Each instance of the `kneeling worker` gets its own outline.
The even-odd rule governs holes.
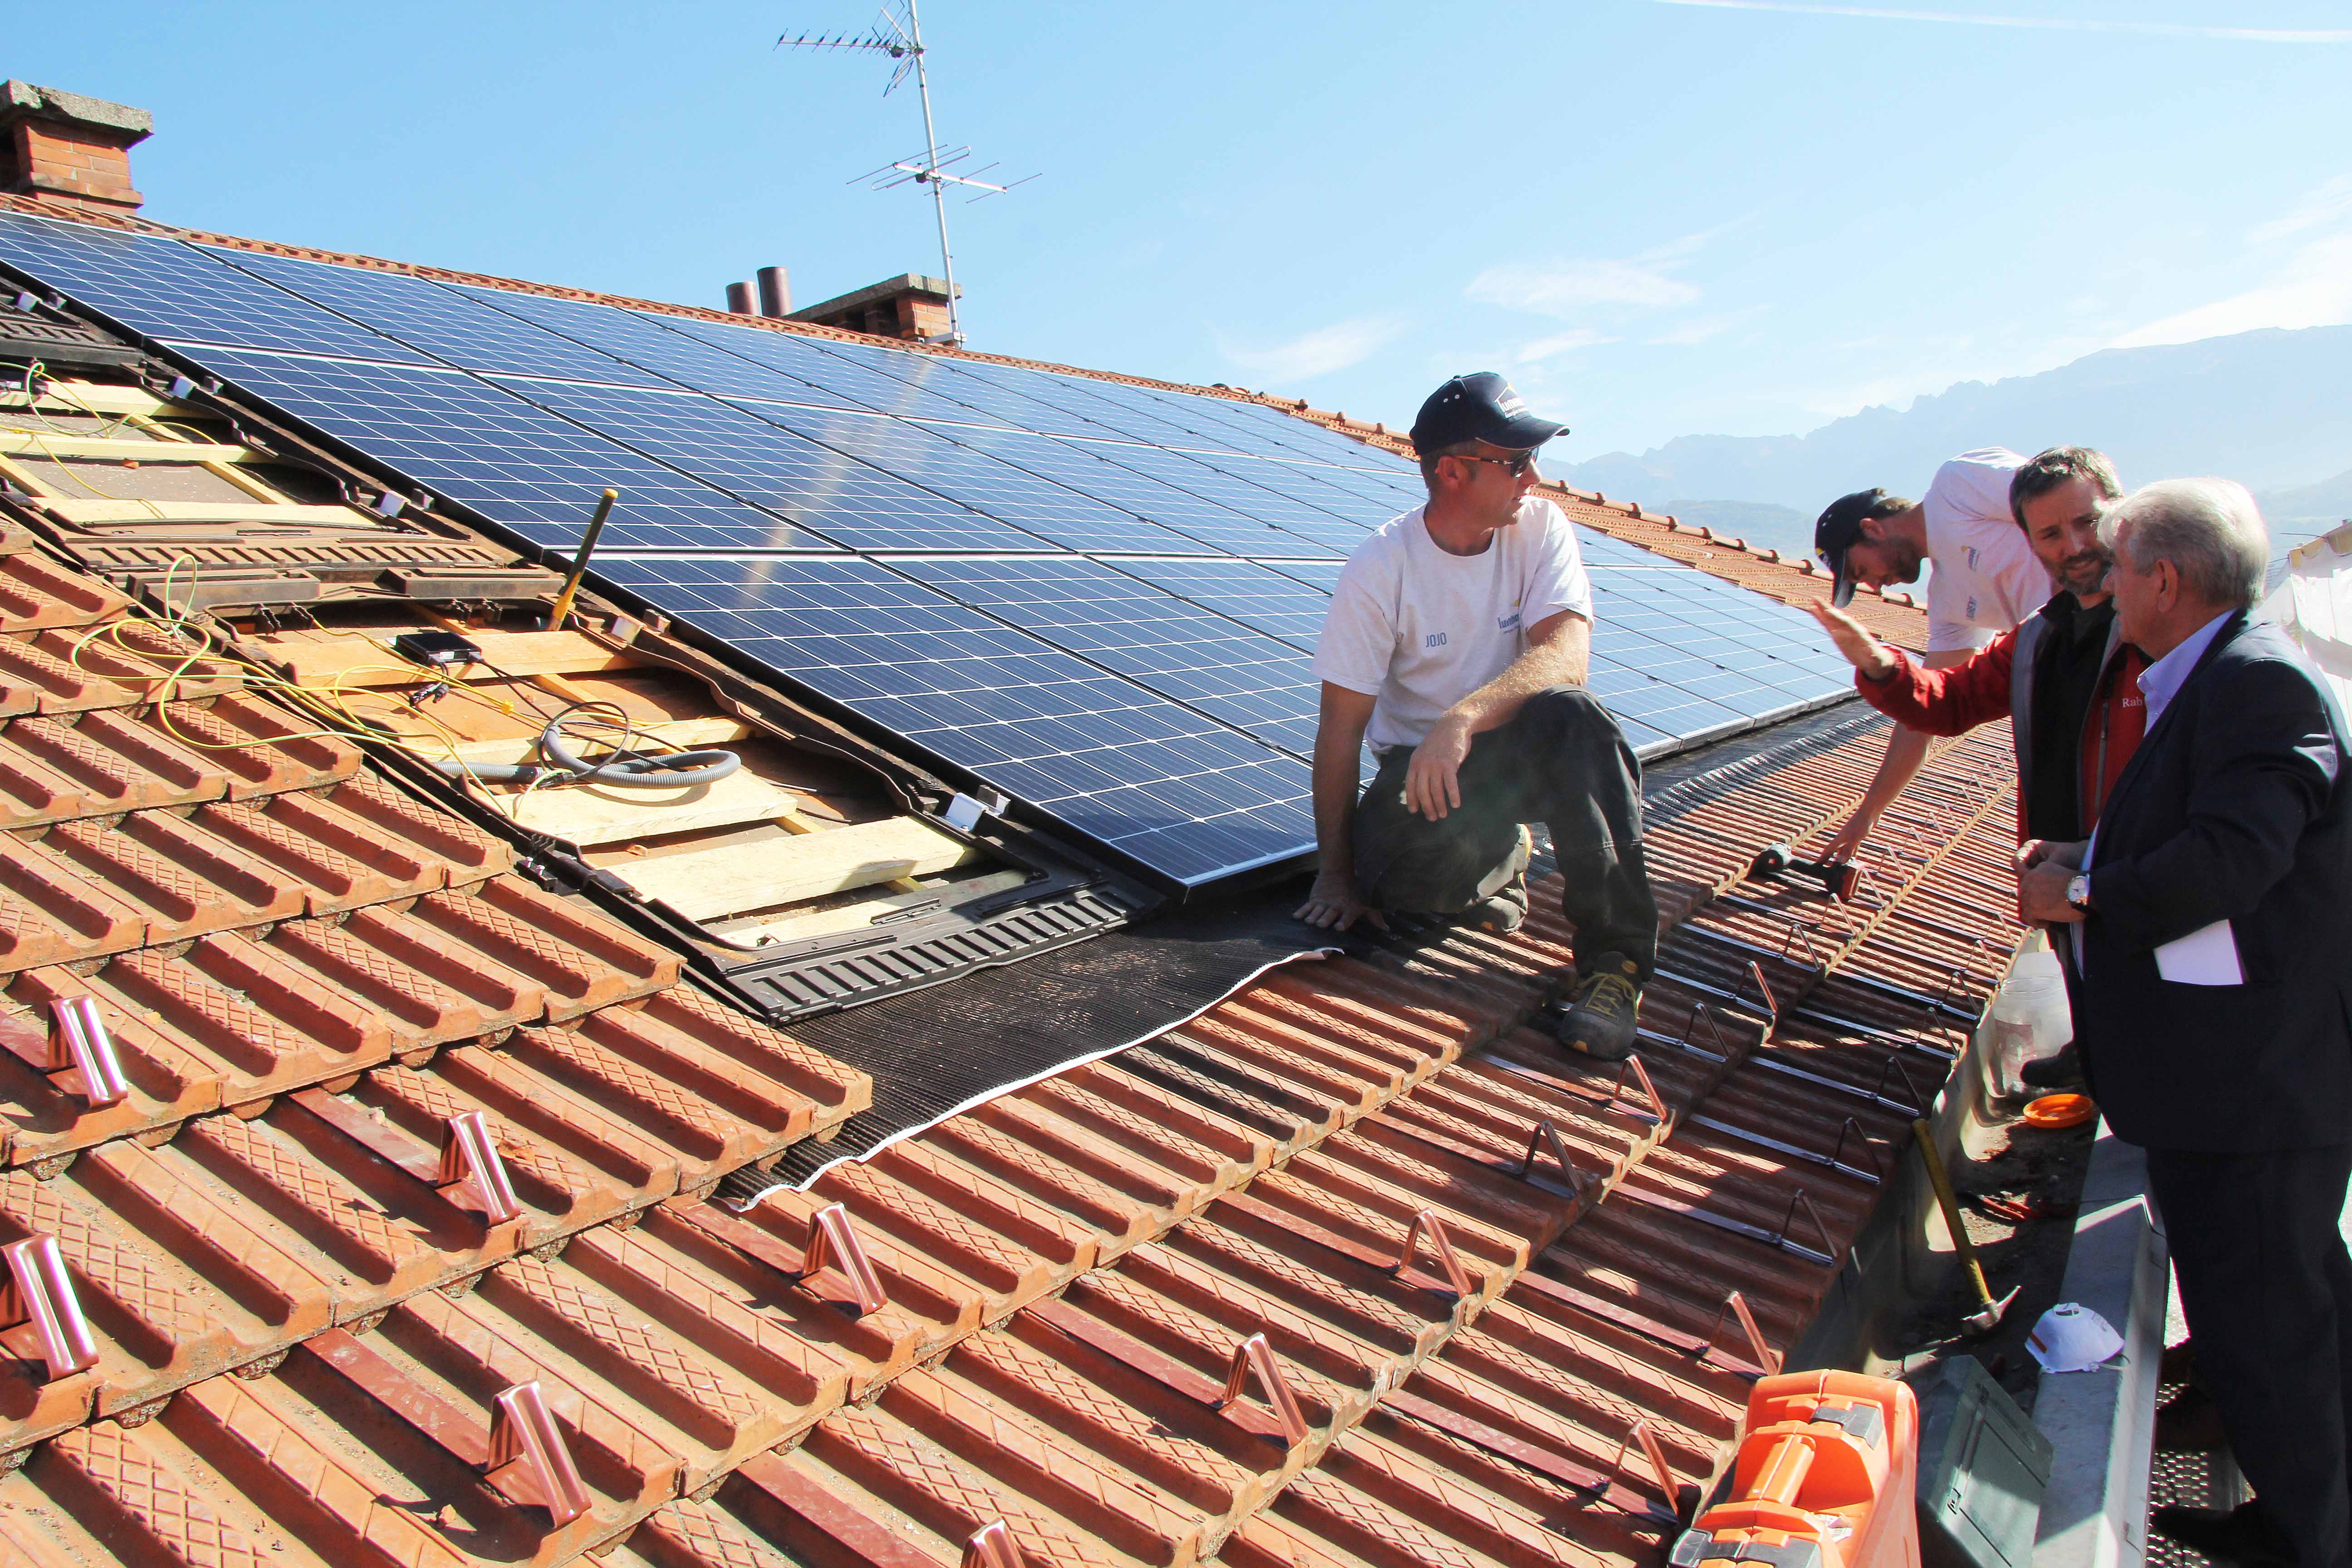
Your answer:
[[[1381,910],[1466,917],[1492,931],[1516,930],[1527,910],[1528,823],[1547,824],[1565,885],[1562,911],[1575,926],[1576,1001],[1559,1029],[1562,1045],[1610,1061],[1625,1058],[1634,1044],[1641,987],[1654,968],[1657,919],[1643,861],[1639,764],[1615,722],[1586,689],[1592,596],[1571,525],[1554,502],[1534,496],[1536,449],[1565,427],[1532,416],[1499,374],[1454,377],[1423,404],[1412,432],[1430,498],[1354,550],[1335,589],[1313,666],[1323,686],[1312,780],[1320,871],[1297,919],[1344,931],[1362,917],[1385,926]],[[1368,743],[1380,761],[1373,784],[1358,799],[1360,749]]]

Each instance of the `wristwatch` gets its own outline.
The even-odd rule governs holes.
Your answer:
[[[2088,912],[2091,906],[2091,889],[2090,879],[2087,874],[2078,874],[2070,879],[2065,889],[2065,898],[2070,906],[2079,911]]]

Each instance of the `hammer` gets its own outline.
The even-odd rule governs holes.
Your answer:
[[[1785,872],[1794,872],[1818,879],[1837,901],[1851,903],[1855,900],[1862,873],[1861,866],[1850,861],[1823,862],[1797,858],[1790,845],[1778,842],[1759,852],[1750,867],[1751,877],[1774,877]]]
[[[1980,1305],[1964,1321],[1973,1334],[1987,1334],[1998,1328],[2009,1305],[2014,1300],[2022,1286],[1996,1300],[1991,1293],[1973,1246],[1966,1231],[1952,1185],[1927,1120],[1915,1120],[1912,1126],[1930,1181],[1959,1258]]]

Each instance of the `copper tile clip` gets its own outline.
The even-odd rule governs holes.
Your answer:
[[[1457,1297],[1465,1300],[1475,1294],[1467,1271],[1454,1247],[1439,1214],[1433,1208],[1424,1207],[1416,1212],[1405,1237],[1393,1271],[1401,1276],[1412,1267],[1423,1234],[1426,1231],[1432,1250],[1444,1272],[1447,1283]]]
[[[1770,1028],[1777,1028],[1780,1016],[1780,1010],[1759,963],[1750,960],[1730,999],[1737,1003],[1745,997],[1749,979],[1753,980],[1770,1022]]]
[[[813,1214],[802,1261],[803,1279],[812,1279],[831,1260],[845,1278],[861,1313],[877,1311],[888,1302],[878,1275],[865,1252],[844,1204],[835,1201]]]
[[[1843,1121],[1838,1140],[1831,1158],[1832,1166],[1843,1166],[1843,1158],[1849,1136],[1859,1138],[1864,1156],[1869,1163],[1870,1173],[1874,1181],[1884,1183],[1885,1172],[1867,1133],[1855,1118],[1848,1116]]]
[[[469,1181],[484,1209],[484,1218],[492,1226],[521,1217],[524,1209],[514,1190],[483,1111],[467,1110],[445,1118],[441,1150],[434,1184],[441,1188]]]
[[[1639,1055],[1629,1055],[1621,1066],[1611,1090],[1610,1100],[1612,1104],[1622,1098],[1625,1079],[1629,1071],[1634,1078],[1652,1110],[1646,1112],[1636,1110],[1633,1114],[1644,1116],[1654,1122],[1664,1123],[1668,1112]]]
[[[1219,1408],[1230,1405],[1241,1398],[1249,1372],[1255,1370],[1266,1402],[1278,1420],[1286,1443],[1294,1446],[1307,1438],[1309,1430],[1302,1412],[1291,1392],[1270,1347],[1266,1335],[1263,1331],[1249,1336],[1235,1347]]]
[[[36,1236],[0,1247],[0,1259],[5,1259],[6,1278],[0,1280],[0,1346],[28,1360],[37,1355],[46,1363],[47,1382],[95,1366],[100,1355],[95,1339],[79,1303],[58,1242],[50,1236]]]
[[[45,1037],[31,1022],[20,1017],[0,1018],[0,1044],[36,1070],[49,1075],[74,1068],[80,1074],[79,1090],[89,1109],[113,1105],[127,1098],[130,1089],[121,1069],[117,1055],[94,998],[84,995],[54,999],[51,1005],[52,1023]]]
[[[1661,1446],[1650,1428],[1647,1418],[1636,1420],[1629,1429],[1611,1464],[1611,1471],[1622,1474],[1623,1461],[1630,1447],[1638,1443],[1651,1465],[1669,1507],[1679,1512],[1678,1487],[1673,1472],[1667,1464]]]
[[[1537,1161],[1539,1152],[1547,1146],[1568,1182],[1566,1195],[1573,1201],[1582,1200],[1588,1178],[1571,1159],[1560,1132],[1550,1118],[1538,1120],[1530,1131],[1528,1150],[1519,1174],[1521,1179],[1532,1184],[1549,1186],[1538,1176]]]
[[[533,1379],[505,1390],[495,1396],[485,1472],[491,1477],[510,1465],[520,1465],[538,1487],[539,1500],[549,1509],[553,1524],[560,1527],[589,1512],[593,1500],[547,1405],[539,1382]]]
[[[1781,1369],[1782,1358],[1767,1347],[1751,1310],[1739,1290],[1734,1289],[1727,1296],[1710,1329],[1707,1345],[1699,1359],[1703,1362],[1715,1352],[1717,1340],[1727,1312],[1735,1315],[1747,1339],[1753,1364],[1759,1377],[1776,1373]]]
[[[1023,1558],[1003,1520],[1000,1519],[982,1526],[971,1535],[965,1546],[961,1568],[1023,1568]]]

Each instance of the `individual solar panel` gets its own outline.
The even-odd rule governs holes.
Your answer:
[[[600,575],[937,755],[1183,884],[1195,884],[1310,851],[1314,839],[1306,764],[870,562],[854,558],[783,557],[760,560],[610,561]]]
[[[1692,570],[1672,558],[1644,550],[1586,524],[1574,524],[1581,558],[1589,569],[1619,568],[1687,572]]]
[[[900,417],[960,422],[986,421],[978,410],[933,393],[909,380],[877,372],[856,359],[842,356],[830,342],[771,329],[685,318],[660,318],[656,323],[775,370],[825,395],[814,400],[828,405],[859,407]],[[898,351],[889,357],[921,363],[912,351]]]
[[[1003,462],[940,429],[879,416],[739,401],[742,410],[1066,549],[1197,553],[1213,548],[1170,531],[1103,501]]]
[[[1255,562],[1209,558],[1125,558],[1107,563],[1189,601],[1234,619],[1312,655],[1330,604],[1329,594]]]
[[[319,305],[346,316],[441,361],[472,370],[631,384],[673,386],[672,382],[484,304],[458,290],[420,278],[236,250],[201,247],[230,267],[257,275]]]
[[[604,537],[607,547],[708,548],[721,541],[736,548],[830,549],[830,542],[780,518],[768,515],[464,372],[205,349],[201,362],[233,384],[444,496],[545,545],[575,545],[604,487],[623,492]]]
[[[663,324],[652,316],[613,306],[467,285],[453,285],[463,295],[686,386],[711,394],[787,399],[824,405],[849,405],[843,399]]]
[[[177,240],[0,212],[0,258],[85,307],[147,337],[351,356],[383,362],[425,363],[428,357],[345,320]]]
[[[1345,563],[1281,559],[1258,561],[1268,569],[1320,590],[1328,595],[1335,590]]]
[[[1098,447],[1026,433],[967,427],[940,434],[1020,469],[1095,499],[1212,548],[1227,552],[1265,552],[1277,547],[1312,554],[1330,548],[1311,541],[1097,455]]]
[[[1059,410],[1065,418],[1079,421],[1077,428],[1060,433],[1105,437],[1154,445],[1231,450],[1228,444],[1159,416],[1138,402],[1120,403],[1097,395],[1097,389],[1112,384],[1027,367],[978,363],[965,360],[957,365],[969,377],[992,384],[1008,394]]]
[[[1375,523],[1362,526],[1286,493],[1249,480],[1214,464],[1210,457],[1136,445],[1066,442],[1066,446],[1211,502],[1320,548],[1344,554],[1361,542]],[[1261,552],[1266,547],[1262,542],[1248,548]],[[1232,458],[1237,468],[1249,460]]]
[[[845,545],[860,549],[1038,550],[1045,542],[730,405],[703,395],[509,379],[499,383],[508,391],[743,500],[781,514]]]
[[[1016,558],[930,557],[898,560],[892,564],[962,603],[1017,625],[1047,642],[1306,758],[1313,753],[1318,687],[1305,655],[1292,647],[1095,562],[1073,556]]]

